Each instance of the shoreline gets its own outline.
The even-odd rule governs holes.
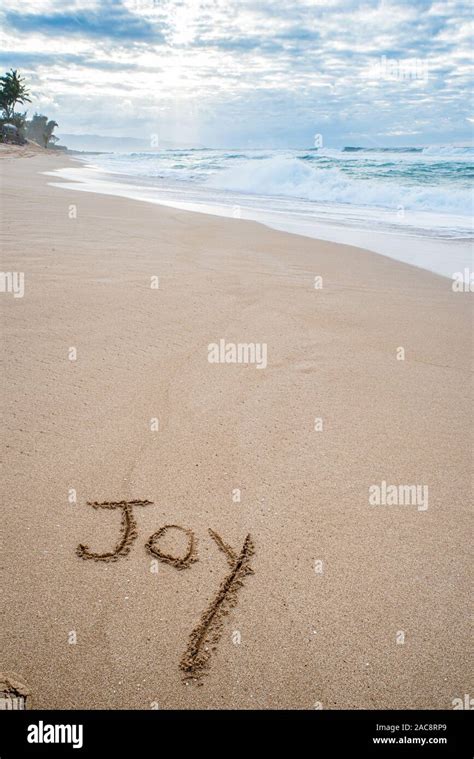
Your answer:
[[[197,214],[148,203],[52,186],[44,172],[64,165],[66,156],[1,157],[5,271],[25,272],[24,298],[0,297],[4,338],[4,434],[5,612],[2,671],[15,672],[29,687],[34,708],[183,709],[313,709],[318,702],[326,709],[451,709],[453,699],[470,692],[466,672],[470,560],[469,549],[471,431],[469,426],[472,300],[467,293],[455,293],[443,277],[362,249],[273,230],[256,222]],[[201,620],[226,588],[232,557],[243,555],[248,534],[254,547],[251,570],[219,630],[220,636],[201,687],[183,682],[179,665]],[[268,345],[267,365],[209,363],[208,346],[219,341]],[[369,504],[369,488],[380,483],[429,487],[427,506]],[[121,532],[121,508],[93,508],[89,503],[137,501],[129,531]],[[121,535],[124,541],[115,561],[86,561],[75,551],[80,544],[92,553],[111,552]],[[166,554],[189,555],[181,567],[161,559],[156,545]],[[176,526],[187,533],[168,532],[155,538],[164,525]]]
[[[75,156],[71,158],[78,166],[57,169],[49,174],[57,180],[51,184],[62,188],[121,197],[191,212],[226,218],[236,218],[260,223],[271,229],[322,241],[354,246],[451,279],[464,270],[473,266],[473,238],[469,236],[451,237],[445,234],[427,233],[425,227],[417,227],[415,221],[420,219],[419,214],[407,211],[407,220],[395,225],[387,209],[368,209],[373,215],[376,211],[384,220],[381,225],[367,217],[363,222],[341,222],[343,205],[339,210],[340,220],[325,218],[327,211],[321,207],[311,208],[306,201],[287,197],[250,195],[228,192],[213,198],[211,186],[207,200],[202,197],[203,187],[186,183],[172,182],[162,186],[138,176],[105,171]],[[356,206],[347,208],[348,213],[358,214],[360,210]],[[437,215],[432,213],[422,219],[424,225]],[[297,204],[290,212],[291,204]]]

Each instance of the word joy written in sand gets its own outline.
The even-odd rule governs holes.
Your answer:
[[[190,634],[187,646],[179,665],[186,678],[197,679],[208,669],[211,651],[215,649],[222,632],[223,618],[237,602],[237,594],[246,576],[254,573],[249,564],[255,549],[249,533],[246,537],[239,553],[227,545],[217,533],[209,528],[209,534],[226,557],[230,570],[221,583],[216,596],[202,614],[198,623]],[[146,550],[153,558],[168,564],[179,570],[187,569],[197,560],[196,541],[192,530],[177,525],[165,525],[151,535],[145,545]],[[113,550],[102,554],[91,552],[87,545],[79,544],[76,549],[77,554],[81,559],[108,562],[116,561],[130,552],[132,545],[138,534],[137,527],[133,512],[134,507],[151,505],[152,501],[143,500],[113,502],[86,502],[95,509],[122,510],[119,540]],[[159,549],[159,541],[172,529],[184,534],[187,539],[187,546],[184,555],[176,557]]]

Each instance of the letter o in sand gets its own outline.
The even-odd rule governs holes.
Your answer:
[[[196,543],[194,534],[190,529],[175,525],[166,525],[150,536],[149,540],[145,545],[146,550],[154,557],[173,566],[179,570],[188,568],[194,562],[198,560],[195,555],[196,551]],[[184,533],[188,539],[187,549],[185,555],[181,557],[176,557],[161,551],[156,545],[159,540],[169,530],[178,530]]]

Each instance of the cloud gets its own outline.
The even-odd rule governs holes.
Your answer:
[[[131,62],[127,62],[114,60],[96,59],[92,59],[87,55],[63,53],[54,57],[54,65],[64,67],[79,66],[85,69],[95,69],[107,71],[115,71],[119,72],[124,71],[139,70],[139,66]],[[25,53],[9,50],[5,50],[0,53],[0,67],[19,69],[28,68],[51,67],[52,57],[50,53],[43,53],[39,52]]]
[[[255,145],[302,146],[312,144],[314,132],[322,133],[326,144],[392,141],[443,141],[468,139],[469,131],[470,73],[469,4],[463,0],[297,0],[155,0],[27,0],[19,6],[12,0],[5,0],[2,66],[21,68],[41,103],[50,97],[63,131],[74,131],[78,122],[84,131],[144,136],[159,131],[164,141],[185,133],[187,140],[221,146]]]
[[[155,43],[165,41],[162,33],[153,25],[138,15],[132,13],[117,0],[105,0],[96,7],[91,7],[87,10],[78,9],[73,12],[25,13],[12,10],[5,13],[4,22],[16,31],[24,33],[39,33],[52,36],[65,37],[73,35],[94,38],[110,38],[118,40],[132,40],[140,42],[146,41]]]

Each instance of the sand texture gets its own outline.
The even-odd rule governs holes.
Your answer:
[[[472,294],[453,292],[449,280],[363,250],[273,231],[256,223],[190,213],[139,202],[50,186],[43,172],[68,165],[73,159],[32,150],[1,151],[3,272],[24,272],[24,298],[0,292],[2,336],[2,576],[3,614],[0,673],[14,672],[26,685],[37,708],[223,708],[294,709],[451,708],[452,699],[474,692],[467,661],[472,433]],[[207,345],[221,341],[267,345],[267,366],[209,363]],[[380,482],[429,486],[429,505],[369,505],[369,486]]]

